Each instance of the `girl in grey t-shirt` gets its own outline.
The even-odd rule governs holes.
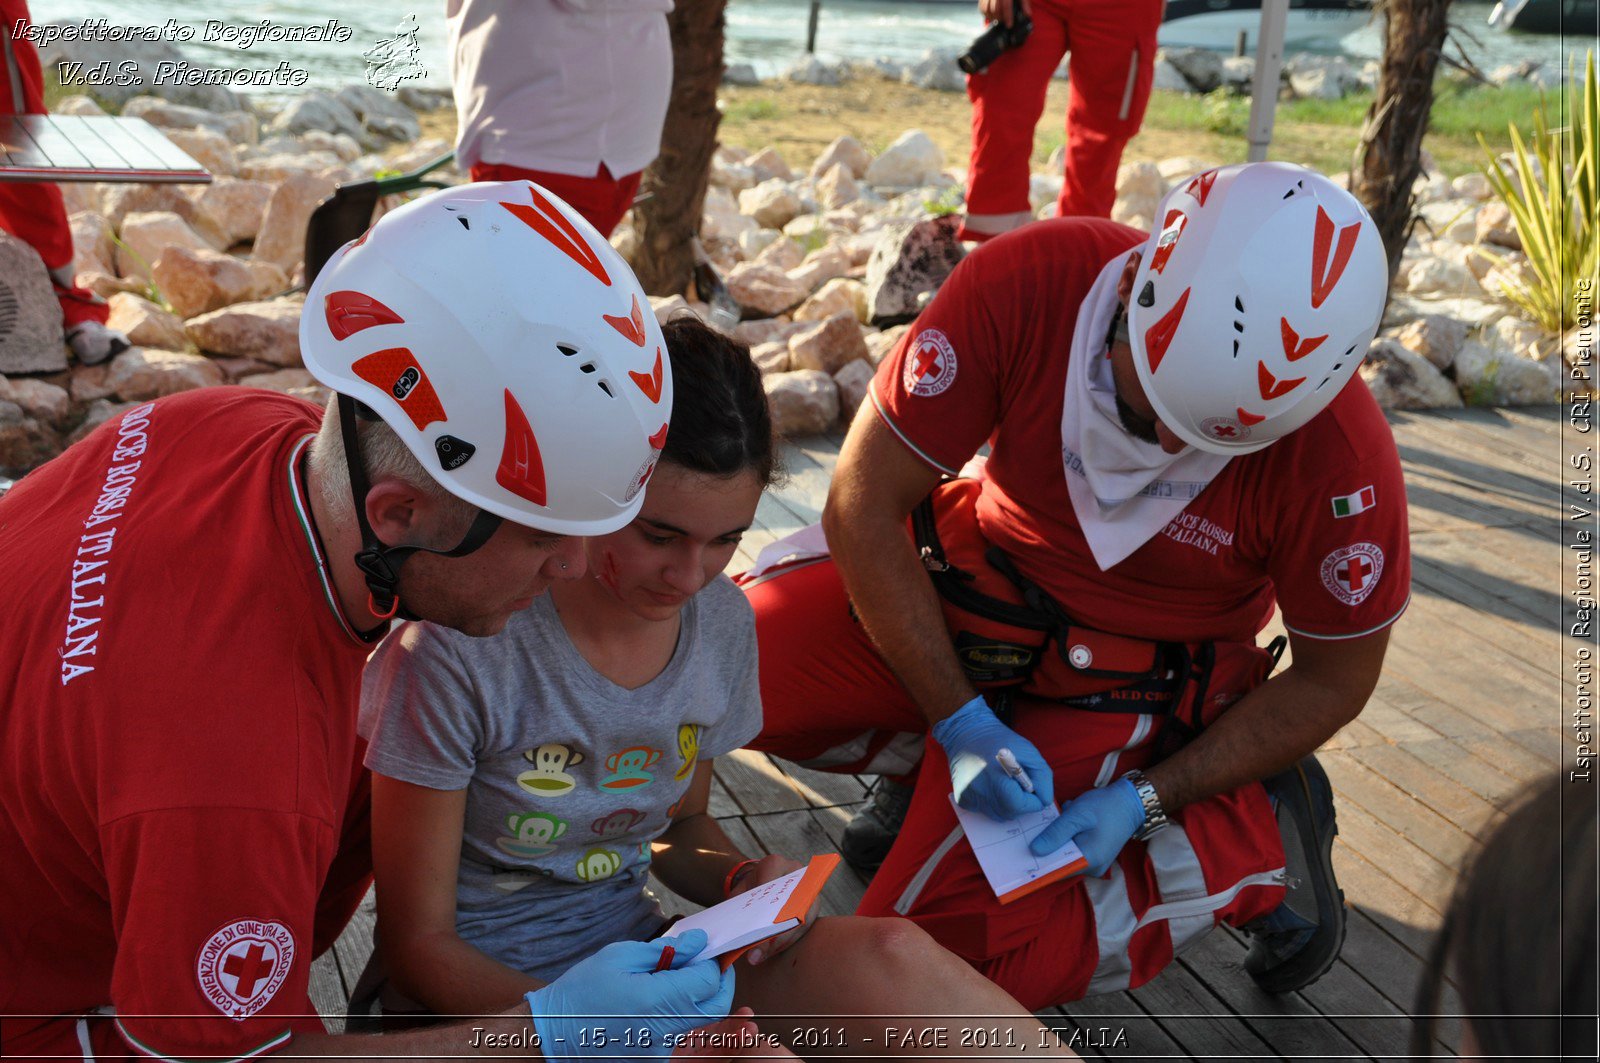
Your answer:
[[[366,763],[375,772],[374,853],[379,885],[379,933],[395,988],[436,1013],[470,1013],[495,1000],[510,1002],[613,940],[653,938],[666,920],[644,885],[652,867],[665,885],[705,905],[802,866],[780,856],[748,861],[706,812],[713,757],[747,744],[761,727],[754,620],[744,596],[723,574],[775,468],[770,421],[760,379],[745,350],[695,322],[673,322],[665,329],[676,387],[671,431],[638,518],[623,530],[588,542],[589,575],[555,584],[494,638],[475,638],[428,623],[408,623],[375,652],[363,682],[363,730],[371,741]]]

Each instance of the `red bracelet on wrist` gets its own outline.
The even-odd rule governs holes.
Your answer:
[[[759,862],[759,858],[746,858],[731,868],[724,881],[724,898],[732,897],[732,892],[738,880],[745,871]]]

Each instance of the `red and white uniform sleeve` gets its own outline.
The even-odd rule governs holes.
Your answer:
[[[1409,601],[1411,572],[1406,494],[1398,458],[1392,443],[1350,467],[1301,491],[1280,516],[1269,568],[1286,628],[1295,634],[1324,639],[1354,638],[1380,630],[1399,618]]]
[[[957,266],[940,290],[937,298],[919,317],[880,366],[870,394],[878,413],[904,444],[926,463],[947,475],[956,475],[963,464],[987,441],[998,421],[1002,400],[1002,380],[998,360],[1003,350],[1001,334],[984,294],[983,256],[971,256]]]
[[[245,1059],[284,1047],[294,1032],[325,1032],[308,995],[318,881],[338,842],[334,825],[304,814],[249,808],[249,794],[240,792],[237,807],[188,807],[139,813],[103,826],[101,836],[117,946],[112,985],[117,1030],[135,1054],[168,1059]]]

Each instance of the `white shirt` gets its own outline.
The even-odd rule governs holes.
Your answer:
[[[657,155],[671,88],[672,62],[667,17],[674,0],[446,0],[451,75],[458,118],[457,159],[463,171],[476,163],[498,163],[575,176],[592,176],[603,163],[616,178],[644,169]]]

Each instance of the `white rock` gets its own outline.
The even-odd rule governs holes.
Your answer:
[[[1229,56],[1222,59],[1220,76],[1221,84],[1237,92],[1249,93],[1252,89],[1255,75],[1255,60],[1253,56]]]
[[[1169,61],[1158,57],[1154,65],[1152,88],[1156,90],[1184,93],[1188,93],[1192,91],[1190,84],[1180,71]]]
[[[772,267],[786,272],[799,266],[806,256],[805,252],[794,239],[780,234],[780,238],[774,240],[755,256],[754,261],[759,264]]]
[[[1476,223],[1477,227],[1476,236],[1477,242],[1520,251],[1522,247],[1520,235],[1508,208],[1502,202],[1492,201],[1485,204],[1477,214]]]
[[[239,163],[233,148],[226,137],[214,130],[202,127],[189,130],[170,130],[165,133],[171,142],[193,158],[213,176],[233,176],[237,174]]]
[[[1346,59],[1339,55],[1319,55],[1311,53],[1297,53],[1283,66],[1292,90],[1297,97],[1319,99],[1340,99],[1348,89],[1358,86],[1359,80]]]
[[[75,252],[74,267],[76,272],[111,272],[111,265],[114,261],[115,247],[111,237],[111,227],[106,218],[97,212],[82,211],[73,214],[68,218]]]
[[[1559,349],[1559,338],[1548,333],[1540,326],[1532,321],[1507,316],[1483,331],[1484,340],[1491,350],[1505,357],[1529,358],[1543,362],[1555,355]]]
[[[872,322],[889,323],[914,316],[919,310],[922,293],[937,289],[965,254],[956,236],[959,220],[949,216],[886,227],[868,264],[866,276],[866,296]]]
[[[819,203],[830,211],[860,200],[861,191],[850,171],[844,164],[840,163],[830,168],[817,182],[816,193]]]
[[[821,321],[843,312],[850,312],[860,320],[865,311],[864,287],[860,282],[838,277],[828,281],[794,312],[794,320],[799,321],[814,322]]]
[[[1359,371],[1380,406],[1387,409],[1427,409],[1460,407],[1463,403],[1453,384],[1430,362],[1392,339],[1380,338],[1373,342]]]
[[[1030,174],[1029,197],[1031,206],[1036,213],[1047,207],[1053,207],[1058,201],[1064,182],[1063,176],[1052,174]]]
[[[815,369],[832,374],[854,359],[867,357],[867,350],[854,309],[849,308],[789,337],[790,363],[796,369]]]
[[[764,229],[758,228],[744,231],[740,233],[737,239],[737,244],[744,257],[748,260],[756,258],[766,248],[783,238],[782,232],[775,229]]]
[[[1422,356],[1440,370],[1448,369],[1465,341],[1468,329],[1466,325],[1451,318],[1440,315],[1426,315],[1410,322],[1398,330],[1394,337],[1399,343],[1413,352]]]
[[[792,335],[809,327],[807,323],[791,321],[788,317],[780,315],[772,318],[743,321],[734,327],[733,335],[736,340],[752,348],[771,342],[783,342],[787,351],[787,339]]]
[[[832,375],[838,390],[841,417],[847,420],[853,416],[869,392],[875,372],[871,363],[866,358],[859,358],[850,362]]]
[[[0,399],[20,406],[25,413],[58,429],[66,428],[72,413],[72,399],[67,390],[43,380],[22,376],[8,379],[0,376]]]
[[[752,218],[741,213],[737,202],[726,188],[713,186],[708,188],[704,203],[700,232],[703,239],[737,239],[743,232],[760,228],[760,224]]]
[[[811,177],[818,178],[825,174],[835,165],[843,164],[853,177],[859,179],[864,177],[872,161],[872,154],[854,136],[844,135],[837,138],[827,146],[814,163],[809,173]]]
[[[309,371],[302,368],[285,368],[266,373],[244,376],[237,382],[242,386],[253,387],[282,392],[290,392],[302,389],[318,387],[318,383]]]
[[[293,298],[268,301],[240,303],[202,315],[186,323],[186,335],[199,348],[219,354],[247,357],[282,367],[295,367],[301,365],[298,337],[298,327],[302,304]]]
[[[760,344],[751,349],[751,357],[762,374],[788,372],[791,368],[789,348],[786,340],[777,340]]]
[[[0,400],[0,477],[16,477],[22,475],[55,456],[61,449],[61,440],[58,434],[37,419],[29,416],[14,402]]]
[[[1438,257],[1427,257],[1411,266],[1405,276],[1405,291],[1419,295],[1469,296],[1480,288],[1476,280],[1466,267]]]
[[[415,142],[421,135],[421,125],[415,114],[392,94],[365,84],[351,83],[340,89],[335,98],[355,114],[362,132],[370,139],[374,138],[405,143]],[[326,131],[320,126],[312,126],[315,131]],[[351,133],[352,139],[361,140],[361,136]]]
[[[744,87],[751,87],[758,86],[761,82],[753,66],[748,63],[735,63],[726,65],[721,80],[723,84]]]
[[[139,117],[163,129],[181,129],[204,128],[214,130],[227,138],[230,144],[255,144],[259,135],[255,117],[242,110],[215,112],[204,108],[181,105],[151,96],[138,96],[127,102],[120,113],[125,117]]]
[[[1482,202],[1493,198],[1493,191],[1488,179],[1483,173],[1472,172],[1456,177],[1451,183],[1454,193],[1461,198]]]
[[[1476,238],[1476,217],[1480,205],[1474,201],[1452,198],[1422,205],[1418,211],[1430,230],[1443,238],[1459,244],[1472,244]]]
[[[1164,159],[1156,164],[1157,172],[1167,187],[1175,187],[1185,182],[1194,176],[1208,170],[1217,168],[1219,164],[1215,161],[1193,156],[1177,156]]]
[[[711,167],[710,178],[711,185],[725,188],[736,193],[754,187],[758,182],[758,178],[754,170],[740,163],[726,163],[714,157]]]
[[[134,293],[116,293],[108,299],[110,314],[107,327],[123,332],[135,346],[180,350],[186,345],[183,323],[179,317],[145,298]]]
[[[739,305],[760,315],[772,316],[786,311],[800,303],[808,293],[808,289],[792,280],[787,274],[773,267],[756,263],[744,263],[732,270],[726,278],[727,288]]]
[[[1112,211],[1112,219],[1132,224],[1135,219],[1147,220],[1153,218],[1168,189],[1167,182],[1163,179],[1157,166],[1152,162],[1127,163],[1119,167],[1117,182],[1117,196]]]
[[[1179,71],[1194,92],[1207,93],[1219,87],[1223,77],[1222,57],[1217,52],[1202,48],[1175,48],[1158,50],[1158,60],[1163,58]]]
[[[292,97],[285,108],[267,125],[268,134],[278,133],[295,134],[310,130],[320,130],[348,135],[370,147],[378,144],[378,138],[364,130],[360,119],[347,103],[327,91],[313,90]]]
[[[153,273],[156,284],[177,315],[185,319],[235,303],[263,298],[289,287],[286,274],[274,264],[260,259],[246,260],[212,250],[171,247],[156,262]]]
[[[79,94],[74,94],[59,99],[50,108],[50,112],[54,114],[73,116],[103,116],[107,113],[91,96]]]
[[[228,244],[256,239],[274,190],[270,183],[243,179],[219,178],[202,187],[197,196],[197,205],[216,222]]]
[[[846,275],[851,269],[851,260],[846,252],[834,245],[829,245],[809,254],[799,267],[789,271],[790,278],[809,292],[816,290],[826,281]]]
[[[761,227],[779,229],[801,213],[803,208],[800,199],[790,189],[785,180],[773,177],[752,188],[739,193],[739,209],[741,213],[754,219]]]
[[[787,182],[794,179],[794,174],[775,147],[768,146],[744,159],[744,165],[754,171],[760,182],[776,179]]]
[[[263,217],[253,252],[255,259],[270,262],[291,275],[304,258],[306,227],[311,214],[322,200],[334,193],[336,186],[334,182],[322,177],[299,173],[286,179],[272,194]]]
[[[176,214],[210,246],[221,246],[227,239],[221,228],[213,218],[176,184],[119,184],[111,187],[101,198],[105,208],[103,213],[114,231],[121,231],[128,215],[138,212],[163,212]]]
[[[201,237],[178,215],[170,212],[133,212],[124,219],[121,230],[122,246],[118,246],[116,268],[122,276],[150,279],[151,267],[169,247],[179,247],[191,250],[203,249],[212,250],[211,245]]]
[[[963,92],[966,88],[966,78],[955,62],[963,50],[958,48],[936,48],[926,51],[921,59],[906,66],[900,75],[903,82],[919,88],[944,92]]]
[[[114,394],[125,401],[143,401],[197,388],[222,384],[226,381],[222,370],[205,357],[178,351],[133,347],[113,358],[107,382]]]
[[[943,154],[935,143],[922,130],[911,130],[902,134],[870,164],[865,175],[866,183],[876,187],[913,187],[924,183],[938,175],[944,164]]]
[[[1468,341],[1457,355],[1454,366],[1457,384],[1463,397],[1472,405],[1528,405],[1558,402],[1562,383],[1561,374],[1556,364],[1516,356],[1506,351],[1493,349],[1475,341]]]
[[[869,361],[876,366],[890,353],[901,338],[910,328],[910,324],[899,324],[865,337],[869,352]]]
[[[240,176],[248,179],[280,183],[297,176],[314,175],[338,167],[341,161],[331,152],[309,151],[298,154],[276,154],[258,158],[242,163],[239,170]]]
[[[763,378],[775,432],[784,437],[812,435],[826,431],[834,425],[839,415],[839,399],[837,386],[829,374],[815,370],[803,369],[795,371],[770,373]]]
[[[798,60],[782,73],[781,78],[794,83],[827,86],[836,86],[842,81],[839,67],[825,63],[811,55]]]

